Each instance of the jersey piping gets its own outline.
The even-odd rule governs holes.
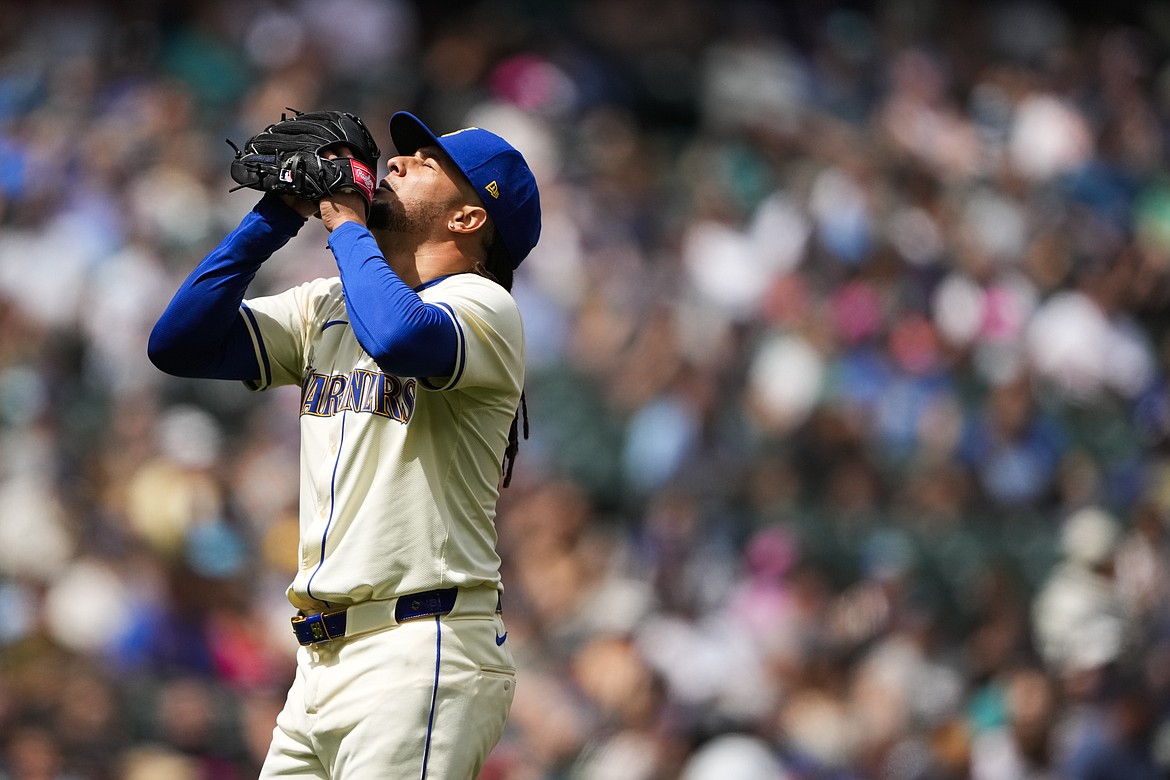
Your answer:
[[[465,335],[462,326],[451,305],[444,302],[438,302],[433,304],[443,310],[449,317],[454,327],[456,334],[456,365],[451,377],[446,383],[440,386],[432,384],[425,378],[419,377],[420,383],[429,390],[446,390],[456,386],[461,379],[466,366],[467,351]]]
[[[245,303],[241,303],[240,310],[244,316],[247,327],[259,359],[258,361],[261,375],[258,381],[246,380],[246,384],[253,389],[265,389],[271,384],[271,368],[266,347],[260,333],[260,329],[254,314]]]
[[[335,498],[337,475],[344,446],[345,426],[347,417],[344,410],[341,414],[338,450],[333,467],[330,484],[330,504],[328,518],[322,532],[321,541],[320,558],[306,584],[306,591],[310,598],[317,599],[312,590],[313,580],[321,569],[324,563],[326,555],[326,545],[329,531],[332,525],[336,504]]]

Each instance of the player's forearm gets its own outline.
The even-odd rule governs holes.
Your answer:
[[[272,196],[266,196],[222,242],[198,265],[181,286],[152,330],[148,345],[148,356],[160,370],[177,376],[234,379],[256,379],[259,374],[251,338],[240,316],[240,307],[247,289],[263,261],[288,241],[305,220]]]
[[[351,326],[359,343],[384,371],[400,376],[447,376],[453,371],[458,349],[457,333],[450,315],[434,304],[428,304],[396,275],[386,262],[372,235],[360,224],[344,224],[330,234],[329,245],[337,258]]]

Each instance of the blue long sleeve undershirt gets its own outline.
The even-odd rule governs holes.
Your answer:
[[[351,326],[359,343],[384,371],[401,376],[430,377],[448,376],[453,372],[457,355],[458,336],[450,315],[437,305],[424,302],[416,291],[403,282],[389,266],[371,233],[364,226],[354,223],[345,223],[332,231],[328,242],[337,260]]]
[[[261,374],[251,336],[240,311],[245,292],[262,263],[296,234],[305,221],[275,196],[265,196],[240,224],[195,269],[183,283],[153,329],[148,344],[148,356],[159,369],[175,376],[257,381]],[[336,228],[328,242],[337,259],[349,315],[356,339],[385,372],[401,376],[447,376],[453,371],[457,353],[457,333],[453,322],[440,307],[426,303],[390,269],[367,228],[351,223]]]
[[[266,195],[225,239],[203,259],[179,288],[151,332],[147,352],[152,363],[162,371],[176,376],[221,379],[256,380],[261,376],[251,337],[240,313],[240,307],[247,288],[263,262],[295,235],[306,221],[275,196]]]

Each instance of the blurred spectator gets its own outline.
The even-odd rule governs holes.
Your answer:
[[[1062,776],[1075,780],[1115,779],[1120,780],[1153,780],[1166,776],[1166,755],[1160,755],[1162,734],[1157,734],[1159,721],[1158,705],[1147,689],[1126,680],[1118,689],[1108,692],[1104,705],[1100,707],[1099,716],[1085,725],[1062,766]]]
[[[680,776],[681,780],[718,780],[722,778],[736,778],[740,780],[786,780],[792,776],[785,770],[765,741],[749,736],[732,734],[715,738],[698,748],[688,760]]]
[[[1058,687],[1040,669],[1025,667],[1010,672],[1004,681],[1003,725],[978,734],[972,743],[971,764],[971,780],[1053,780],[1063,776],[1060,772],[1056,730],[1060,712]]]
[[[1132,650],[1136,637],[1133,617],[1123,601],[1117,585],[1115,557],[1121,537],[1121,527],[1114,517],[1098,507],[1087,507],[1076,512],[1066,519],[1061,530],[1062,564],[1054,570],[1037,595],[1034,606],[1034,624],[1038,649],[1043,660],[1058,675],[1077,676],[1110,666]]]

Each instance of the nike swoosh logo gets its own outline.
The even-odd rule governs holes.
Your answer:
[[[347,325],[349,321],[341,320],[333,320],[325,323],[322,328],[322,332],[326,329],[334,325]]]
[[[496,645],[500,646],[506,641],[508,634],[506,631],[502,636],[497,634],[495,638]]]

